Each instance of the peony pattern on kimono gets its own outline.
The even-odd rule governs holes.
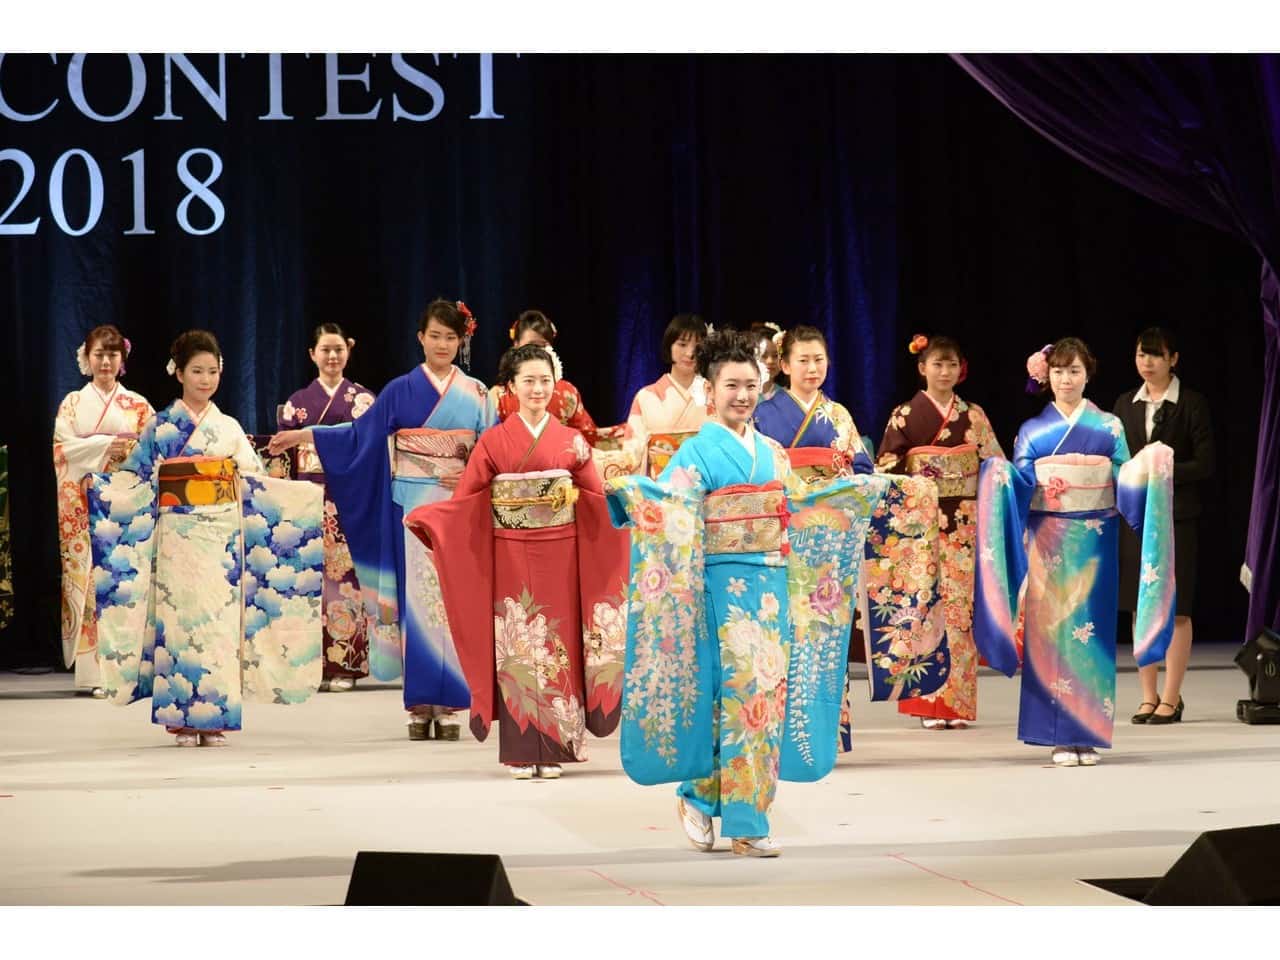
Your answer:
[[[506,707],[522,733],[532,725],[538,732],[567,748],[575,759],[584,759],[585,715],[575,692],[568,652],[559,632],[559,620],[547,618],[526,587],[519,598],[506,597],[495,605],[494,629],[496,677]]]
[[[680,759],[677,744],[694,726],[697,712],[708,709],[709,677],[699,675],[699,644],[705,635],[703,523],[696,476],[682,474],[675,484],[665,489],[645,478],[626,475],[606,482],[613,511],[623,510],[632,523],[631,586],[628,602],[622,708],[624,760],[633,751],[672,769]]]

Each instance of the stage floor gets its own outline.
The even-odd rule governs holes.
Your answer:
[[[1148,729],[1127,722],[1140,697],[1133,667],[1121,672],[1115,746],[1096,768],[1053,768],[1046,750],[1015,741],[1018,682],[984,671],[980,680],[980,724],[966,731],[929,732],[885,704],[855,703],[855,751],[840,758],[832,775],[817,784],[781,783],[772,816],[773,834],[786,850],[776,861],[735,858],[722,839],[710,855],[688,848],[675,817],[672,786],[639,787],[621,773],[616,738],[590,742],[591,762],[568,770],[559,782],[512,782],[496,761],[496,742],[435,743],[407,740],[397,687],[365,685],[350,693],[320,695],[298,708],[246,705],[246,727],[226,749],[177,749],[140,704],[124,709],[72,694],[70,674],[0,676],[0,904],[341,904],[358,849],[500,853],[517,895],[537,905],[782,904],[1126,905],[1131,902],[1079,882],[1084,878],[1160,876],[1202,830],[1280,821],[1280,727],[1245,726],[1233,714],[1246,682],[1231,662],[1234,646],[1197,649],[1185,690],[1188,717],[1182,724]]]

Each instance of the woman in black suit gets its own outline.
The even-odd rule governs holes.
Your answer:
[[[1181,688],[1189,659],[1192,640],[1192,609],[1195,591],[1197,526],[1201,510],[1200,483],[1214,472],[1214,450],[1209,409],[1204,396],[1184,387],[1174,373],[1179,357],[1172,333],[1154,326],[1143,331],[1138,337],[1135,363],[1144,385],[1119,397],[1112,412],[1123,422],[1130,451],[1133,455],[1150,442],[1160,441],[1174,450],[1173,509],[1175,552],[1176,604],[1174,633],[1165,660],[1166,671],[1163,698],[1157,695],[1158,664],[1139,668],[1143,700],[1131,722],[1152,725],[1180,722],[1183,711]],[[1126,527],[1121,530],[1120,559],[1120,608],[1133,611],[1136,605],[1139,567],[1138,537]]]

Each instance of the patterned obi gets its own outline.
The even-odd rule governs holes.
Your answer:
[[[476,431],[460,429],[440,430],[430,428],[401,429],[393,435],[392,474],[397,478],[433,479],[456,472],[468,459],[477,439]]]
[[[159,467],[159,506],[163,508],[225,505],[239,502],[239,485],[237,468],[234,459],[198,456],[175,458],[162,462]]]
[[[937,487],[939,499],[955,498],[974,499],[977,495],[980,463],[977,446],[972,443],[952,447],[922,446],[908,449],[905,459],[905,469],[908,474],[933,479]]]
[[[686,431],[682,432],[656,433],[649,436],[647,449],[648,467],[648,472],[651,479],[656,479],[666,467],[668,463],[682,444],[690,438],[696,435],[698,431]]]
[[[517,474],[499,474],[491,483],[491,509],[494,529],[525,530],[558,527],[574,523],[578,492],[569,473],[563,469]]]
[[[294,450],[286,450],[276,454],[271,454],[269,450],[269,443],[272,438],[272,434],[247,434],[247,439],[263,463],[267,476],[282,479],[298,479],[299,475],[295,471],[294,466],[296,462]],[[322,483],[323,477],[315,478]],[[302,475],[301,479],[310,479]]]
[[[1102,511],[1114,508],[1116,499],[1111,459],[1098,455],[1066,454],[1039,458],[1035,462],[1036,486],[1031,503],[1031,510],[1058,513]]]
[[[811,447],[789,447],[786,451],[794,473],[801,479],[807,482],[818,482],[831,479],[839,475],[844,465],[842,456],[830,447],[809,446]]]
[[[781,484],[775,481],[764,485],[739,484],[721,488],[708,494],[703,502],[703,517],[705,525],[705,555],[788,552],[786,528],[790,519],[786,496]]]
[[[316,448],[314,442],[307,440],[300,443],[296,449],[297,475],[324,475],[324,469]]]

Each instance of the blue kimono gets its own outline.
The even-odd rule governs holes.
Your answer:
[[[820,465],[812,462],[812,457],[802,457],[801,452],[812,454],[819,448],[832,451],[828,466],[837,465],[837,472],[852,472],[856,474],[874,473],[874,465],[863,447],[858,429],[847,409],[819,392],[808,411],[789,389],[779,389],[758,404],[754,419],[757,429],[784,447],[791,458],[793,467],[801,468]]]
[[[1026,743],[1049,746],[1110,747],[1115,709],[1118,526],[1121,516],[1142,534],[1144,573],[1135,623],[1135,655],[1140,666],[1162,660],[1173,629],[1174,589],[1171,525],[1172,491],[1172,451],[1162,443],[1151,444],[1131,461],[1121,421],[1085,400],[1068,419],[1052,404],[1023,425],[1015,442],[1013,463],[998,457],[983,461],[979,480],[974,635],[978,648],[992,666],[1012,677],[1021,660],[1023,671],[1018,737]]]
[[[422,504],[449,498],[451,491],[440,484],[439,476],[461,469],[477,435],[497,420],[483,385],[454,367],[442,396],[422,365],[389,382],[366,413],[352,423],[312,428],[313,439],[326,476],[329,494],[338,508],[369,615],[376,618],[370,650],[370,672],[377,680],[394,680],[402,674],[402,648],[405,707],[427,704],[466,708],[471,698],[449,634],[433,563],[423,547],[403,526],[404,514]],[[394,436],[394,452],[388,453],[388,440]]]

